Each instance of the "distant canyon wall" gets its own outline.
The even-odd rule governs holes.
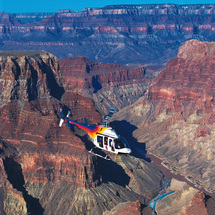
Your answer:
[[[53,14],[46,13],[36,14],[9,14],[2,12],[0,15],[0,49],[43,49],[52,53],[61,59],[67,57],[86,56],[91,60],[100,62],[126,64],[130,63],[141,64],[147,63],[162,64],[176,56],[179,46],[189,39],[196,39],[210,41],[214,41],[215,23],[214,25],[215,13],[215,5],[211,4],[205,5],[187,5],[162,4],[158,5],[122,5],[108,6],[101,8],[87,8],[80,12],[75,13],[73,10],[61,10]]]

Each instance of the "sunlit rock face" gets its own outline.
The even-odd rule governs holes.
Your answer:
[[[7,103],[7,102],[15,100],[25,100],[30,101],[38,98],[45,97],[53,96],[59,99],[64,91],[62,87],[60,69],[59,71],[58,59],[53,55],[44,51],[39,52],[37,51],[26,51],[22,52],[16,51],[0,51],[0,67],[1,71],[0,76],[0,80],[1,104]]]
[[[190,40],[180,47],[177,58],[174,59],[169,62],[166,67],[154,82],[152,87],[149,90],[147,96],[149,100],[154,101],[167,101],[169,108],[177,112],[183,112],[183,115],[189,116],[195,113],[204,113],[208,112],[213,113],[214,105],[213,103],[214,99],[214,81],[215,81],[213,72],[215,64],[215,43],[204,42],[200,42],[196,40]],[[194,104],[189,106],[185,105],[186,101]]]
[[[76,128],[69,128],[65,122],[62,127],[58,126],[60,118],[59,105],[63,105],[63,112],[67,115],[67,109],[71,111],[71,119],[82,123],[86,117],[89,124],[96,124],[102,121],[101,115],[96,110],[92,99],[67,90],[61,75],[57,58],[46,52],[27,51],[25,52],[0,52],[1,62],[1,82],[6,84],[1,84],[0,129],[0,172],[1,176],[0,183],[1,194],[0,199],[0,213],[23,214],[27,213],[36,214],[101,214],[106,210],[110,210],[120,202],[140,200],[142,204],[146,204],[160,191],[163,180],[163,175],[146,161],[132,156],[111,156],[112,160],[108,161],[96,157],[87,151],[93,146],[85,134]],[[147,175],[147,180],[142,180],[142,175]]]
[[[162,215],[167,214],[165,215],[187,214],[185,215],[192,214],[202,214],[206,215],[211,213],[212,212],[209,208],[210,203],[209,203],[208,199],[213,199],[208,196],[206,196],[203,192],[196,189],[190,186],[184,182],[179,181],[175,179],[171,179],[170,184],[167,189],[167,192],[172,191],[173,191],[173,193],[158,201],[155,208],[156,212],[158,215]]]
[[[127,67],[115,64],[105,64],[101,63],[93,62],[84,57],[78,57],[74,58],[67,58],[60,61],[60,66],[62,75],[68,84],[68,86],[77,90],[82,89],[87,89],[92,88],[92,90],[97,91],[102,88],[112,87],[117,86],[132,84],[143,82],[145,82],[146,70],[144,67],[137,68]]]
[[[120,203],[116,206],[110,211],[107,211],[102,214],[105,215],[119,214],[123,215],[122,214],[126,215],[133,214],[140,215],[145,213],[146,215],[146,211],[143,211],[143,207],[139,201],[135,201],[137,202],[128,202]],[[153,209],[148,209],[148,215],[150,210],[151,210],[151,214],[153,214]]]
[[[120,109],[126,106],[135,102],[139,98],[144,95],[151,82],[155,77],[151,71],[149,71],[144,67],[128,67],[115,64],[105,64],[101,63],[93,62],[88,59],[84,57],[78,57],[74,58],[67,58],[60,61],[60,67],[65,84],[68,90],[79,93],[86,96],[91,97],[94,101],[97,108],[102,114],[106,115],[108,112],[110,107]]]
[[[108,6],[101,8],[87,8],[80,12],[75,13],[73,10],[61,10],[56,13],[14,14],[0,12],[0,35],[1,41],[0,46],[1,50],[45,50],[54,54],[60,59],[69,57],[84,56],[93,61],[108,63],[116,63],[124,65],[129,63],[140,64],[162,64],[173,58],[177,55],[178,48],[187,40],[195,38],[204,41],[214,41],[214,34],[215,28],[213,22],[215,11],[213,4],[201,5],[186,5],[164,4],[150,4],[148,5],[122,5]]]
[[[126,108],[115,115],[116,119],[126,120],[138,127],[133,134],[140,142],[145,143],[148,152],[152,153],[165,160],[165,165],[173,171],[180,173],[199,187],[204,186],[211,194],[215,192],[213,172],[214,172],[214,136],[215,132],[214,97],[214,79],[215,57],[214,50],[215,46],[213,42],[202,42],[195,40],[190,40],[180,47],[177,58],[170,61],[165,68],[159,75],[149,88],[144,96],[131,106]]]

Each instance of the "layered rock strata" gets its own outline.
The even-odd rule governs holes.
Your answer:
[[[108,6],[101,8],[87,8],[80,12],[75,13],[72,9],[62,10],[48,16],[48,14],[16,14],[15,15],[2,12],[0,15],[0,36],[1,40],[0,47],[5,50],[18,49],[16,50],[31,49],[45,50],[54,54],[61,59],[68,57],[85,56],[94,61],[123,64],[132,63],[147,63],[162,64],[176,56],[179,46],[189,39],[194,39],[214,41],[214,34],[215,28],[213,20],[214,19],[215,9],[213,4],[186,5],[166,4],[145,4],[143,5],[122,5]]]
[[[120,109],[132,103],[142,96],[143,96],[146,90],[150,84],[154,77],[153,73],[149,71],[144,67],[128,67],[122,66],[115,64],[104,64],[91,61],[84,57],[77,57],[75,58],[67,58],[60,61],[60,68],[64,79],[66,84],[66,88],[71,91],[80,93],[81,94],[92,98],[93,99],[98,110],[104,114],[107,114],[110,107],[114,107]]]
[[[12,111],[16,118],[5,118],[5,122],[1,126],[1,130],[0,134],[7,143],[14,146],[19,154],[13,158],[16,162],[20,164],[25,183],[25,187],[29,195],[39,200],[41,206],[44,210],[44,214],[83,214],[87,212],[90,214],[101,214],[105,209],[110,209],[120,202],[127,201],[134,201],[138,199],[145,204],[158,193],[163,176],[146,162],[130,157],[112,157],[113,161],[106,161],[96,158],[87,152],[85,144],[91,144],[85,137],[76,136],[65,124],[62,128],[57,127],[59,120],[54,113],[58,111],[58,103],[52,99],[48,100],[50,105],[48,109],[45,99],[41,99],[30,103],[26,102],[23,109],[17,114],[17,105],[9,103],[2,108],[2,113],[7,117]],[[67,96],[63,96],[62,101],[67,101],[70,105],[73,118],[75,120],[82,121],[84,116],[88,118],[90,122],[100,122],[100,116],[90,108],[90,100],[83,97],[75,97],[72,93]],[[13,165],[9,163],[7,168],[14,169]],[[45,114],[40,113],[40,109],[46,110]],[[147,176],[146,181],[141,179]]]
[[[12,210],[16,214],[30,213],[35,214],[101,214],[106,210],[110,210],[120,202],[140,200],[142,204],[146,204],[159,192],[163,179],[163,175],[148,163],[140,159],[130,156],[113,156],[111,161],[100,159],[88,153],[87,149],[91,146],[86,134],[75,128],[69,129],[66,123],[60,129],[58,125],[60,117],[59,110],[59,98],[63,106],[64,115],[69,108],[71,112],[71,118],[79,122],[84,122],[84,117],[88,119],[89,124],[101,122],[101,116],[95,109],[93,101],[89,98],[81,96],[73,92],[64,92],[61,75],[56,57],[46,52],[11,52],[1,52],[1,74],[2,86],[0,114],[2,121],[0,125],[0,131],[1,143],[0,152],[2,156],[1,163],[1,168],[2,177],[0,181],[1,190],[5,190],[4,197],[0,198],[0,208],[2,213]],[[141,178],[145,175],[146,179]]]
[[[62,87],[60,69],[59,71],[58,59],[53,55],[44,51],[39,52],[35,51],[25,51],[21,52],[17,51],[0,51],[0,84],[1,100],[0,106],[10,101],[17,100],[26,100],[30,101],[35,99],[39,97],[48,97],[51,95],[59,100],[64,91]]]
[[[143,210],[143,207],[139,201],[135,201],[137,202],[128,202],[120,203],[116,206],[110,211],[107,211],[102,214],[105,215],[128,215],[132,214],[139,215],[144,214],[153,215],[156,213],[150,208],[144,208]]]
[[[2,158],[4,157],[3,153],[1,151],[0,166],[0,173],[1,177],[0,184],[0,192],[1,190],[0,199],[0,210],[1,214],[11,214],[18,215],[27,214],[27,210],[26,201],[25,201],[21,192],[13,188],[9,181],[7,179],[7,174],[6,174]]]
[[[164,165],[169,168],[175,173],[179,173],[184,176],[198,187],[203,187],[209,192],[214,194],[215,190],[213,173],[214,169],[214,83],[215,47],[214,43],[202,42],[196,40],[192,40],[185,43],[179,50],[178,57],[170,61],[165,68],[160,74],[149,89],[144,97],[140,99],[133,105],[124,109],[118,115],[117,119],[125,119],[137,127],[133,134],[139,142],[144,143],[148,152],[154,154],[164,160]]]
[[[170,195],[165,197],[161,200],[157,202],[156,209],[156,213],[159,215],[169,215],[184,214],[186,215],[191,214],[208,215],[208,212],[206,204],[206,197],[204,193],[196,189],[189,186],[184,182],[181,182],[174,179],[172,179],[169,186],[168,190],[170,191],[174,191],[175,192]]]

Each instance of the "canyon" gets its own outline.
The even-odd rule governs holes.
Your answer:
[[[171,59],[177,56],[178,49],[186,41],[192,39],[197,39],[203,41],[214,41],[214,37],[215,25],[214,27],[215,8],[214,4],[190,5],[162,4],[151,4],[147,5],[122,5],[108,6],[101,8],[86,8],[80,12],[75,12],[71,9],[65,10],[60,10],[56,13],[31,13],[11,14],[4,12],[0,12],[0,50],[44,50],[52,53],[60,59],[69,57],[84,56],[92,61],[106,63],[114,63],[122,65],[132,64],[139,65],[161,65],[165,64]]]
[[[152,83],[143,97],[136,101],[133,105],[126,107],[120,111],[113,117],[112,121],[125,122],[136,128],[133,131],[134,138],[145,147],[147,152],[152,154],[159,158],[163,161],[163,165],[173,173],[182,175],[199,189],[204,188],[213,196],[215,192],[214,183],[214,96],[214,76],[215,42],[203,42],[196,40],[189,40],[182,46],[179,49],[177,57],[168,62],[166,67]]]
[[[68,58],[60,61],[60,66],[64,80],[71,88],[68,90],[73,90],[81,94],[98,96],[104,89],[108,92],[114,92],[111,88],[115,88],[114,95],[116,100],[114,104],[120,111],[113,116],[111,125],[123,136],[127,139],[134,151],[140,149],[135,146],[142,144],[142,148],[146,147],[147,152],[155,155],[159,157],[163,160],[162,164],[176,174],[176,178],[183,180],[181,176],[177,176],[178,173],[184,176],[189,185],[184,182],[180,189],[176,189],[174,194],[161,200],[157,203],[156,214],[213,214],[214,206],[214,200],[209,195],[214,196],[214,191],[208,188],[212,188],[213,180],[212,170],[210,169],[209,164],[213,158],[211,157],[213,152],[211,144],[213,140],[213,131],[208,129],[208,124],[213,127],[213,99],[213,83],[214,53],[215,47],[213,42],[201,42],[197,40],[190,40],[180,47],[178,53],[178,57],[169,62],[164,70],[159,74],[157,78],[144,67],[126,67],[118,65],[97,63],[91,61],[84,57]],[[119,86],[127,89],[127,84],[130,88],[134,98],[135,88],[132,88],[132,82],[140,84],[147,81],[149,83],[143,97],[139,94],[134,104],[130,106],[125,102],[123,107],[117,104],[123,96],[117,98]],[[144,214],[144,210],[149,214],[155,212],[147,207],[143,209],[140,202],[128,202],[119,204],[111,210],[103,213],[106,214],[124,214],[128,213]],[[106,102],[93,99],[99,111],[104,106],[109,107],[105,103],[111,98],[105,95]],[[207,148],[201,148],[201,152],[192,151],[193,146],[195,151],[199,145],[197,137],[202,142],[206,140]],[[202,168],[204,168],[206,180],[204,183],[198,174],[198,170],[202,176]],[[210,161],[206,162],[205,157],[198,159],[201,153],[208,156]],[[92,84],[95,78],[98,84]],[[174,126],[178,126],[176,132]],[[183,147],[189,147],[187,151]],[[206,135],[208,139],[203,139]]]
[[[85,57],[77,57],[73,58],[68,58],[64,59],[59,62],[61,72],[67,91],[75,92],[84,96],[90,97],[94,101],[96,109],[105,116],[108,112],[110,107],[115,108],[118,110],[135,102],[139,98],[143,96],[147,89],[150,85],[152,81],[156,76],[155,71],[153,71],[144,67],[134,67],[123,66],[116,64],[105,64],[91,61]]]
[[[85,57],[70,57],[59,61],[57,57],[45,51],[0,51],[0,115],[1,119],[0,130],[0,172],[1,176],[0,185],[0,213],[5,214],[99,214],[181,214],[211,214],[215,207],[213,198],[201,191],[202,186],[209,194],[214,195],[213,158],[214,111],[213,76],[215,49],[214,42],[201,42],[197,40],[189,40],[179,48],[177,57],[168,62],[166,66],[157,77],[153,71],[144,66],[124,66],[117,64],[93,62]],[[109,155],[112,161],[108,161],[87,153],[92,146],[85,133],[74,127],[70,129],[65,123],[61,129],[58,125],[60,117],[59,108],[61,103],[65,115],[70,110],[72,119],[82,123],[86,117],[90,124],[100,123],[108,108],[113,105],[119,110],[112,118],[111,125],[123,136],[127,139],[132,149],[132,155]],[[165,191],[174,193],[158,201],[155,211],[147,205],[163,192],[166,177],[149,160],[141,154],[138,147],[142,148],[144,154],[148,152],[162,159],[163,165],[175,174],[179,173],[196,186],[196,188],[191,187],[185,183],[172,179]]]
[[[0,130],[0,172],[2,176],[0,182],[1,193],[0,198],[0,210],[2,214],[87,214],[101,214],[107,210],[111,210],[116,205],[123,202],[134,202],[138,201],[141,207],[146,207],[150,200],[158,194],[163,182],[163,175],[148,162],[136,156],[124,156],[110,155],[112,161],[106,161],[87,152],[92,145],[84,133],[75,128],[69,129],[65,123],[61,129],[58,125],[59,121],[59,104],[63,106],[64,115],[69,108],[73,120],[83,122],[86,116],[90,124],[101,122],[102,117],[96,110],[92,99],[67,90],[60,71],[59,60],[53,55],[44,51],[0,51],[0,76],[1,84],[0,115],[1,119]]]

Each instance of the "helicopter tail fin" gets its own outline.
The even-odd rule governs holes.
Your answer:
[[[61,127],[64,121],[63,110],[62,112],[62,107],[60,105],[60,114],[61,118],[59,123],[59,127]]]
[[[60,114],[61,118],[59,123],[59,127],[61,127],[65,119],[69,117],[71,113],[69,110],[65,118],[63,115],[62,107],[60,105]],[[68,120],[65,120],[68,122],[68,126],[71,127],[70,122],[69,124]]]
[[[60,115],[63,120],[64,118],[62,108],[62,106],[60,106]]]
[[[85,125],[88,125],[88,122],[86,118],[84,118]]]

